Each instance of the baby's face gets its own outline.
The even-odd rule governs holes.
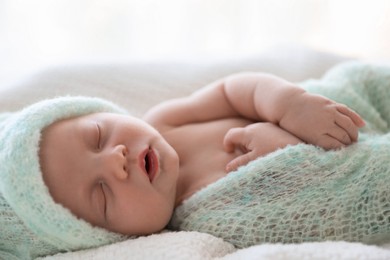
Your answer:
[[[156,130],[141,120],[128,116],[105,113],[98,113],[57,122],[46,128],[42,134],[40,153],[40,159],[44,180],[53,198],[57,202],[70,209],[72,213],[96,226],[102,227],[115,232],[132,235],[140,235],[149,234],[163,229],[170,219],[174,206],[179,163],[177,154]]]

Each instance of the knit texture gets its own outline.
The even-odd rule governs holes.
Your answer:
[[[310,92],[321,94],[348,105],[364,117],[368,125],[361,130],[359,142],[340,150],[327,152],[313,145],[301,144],[276,151],[254,161],[201,190],[192,196],[176,209],[170,224],[171,229],[205,232],[221,238],[241,248],[263,243],[294,243],[333,240],[355,241],[373,244],[390,242],[390,136],[389,132],[390,116],[390,68],[353,63],[341,65],[331,70],[320,80],[311,80],[300,84]]]
[[[41,132],[45,127],[58,120],[99,112],[124,113],[126,112],[110,102],[97,98],[75,97],[62,97],[43,101],[30,106],[19,112],[0,114],[0,248],[0,259],[29,259],[56,253],[94,247],[126,239],[127,237],[107,231],[101,228],[94,227],[85,221],[77,218],[67,209],[53,201],[43,180],[39,163],[39,144],[41,136]]]

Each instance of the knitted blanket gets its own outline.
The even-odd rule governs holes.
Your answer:
[[[176,209],[170,224],[170,229],[205,232],[221,238],[239,248],[243,248],[262,243],[295,243],[334,240],[340,240],[373,244],[390,242],[390,132],[390,68],[353,63],[341,65],[331,70],[320,80],[311,80],[300,84],[310,92],[321,94],[349,106],[360,114],[366,121],[366,126],[361,130],[358,142],[341,150],[325,151],[312,145],[302,144],[281,149],[254,161],[201,190],[192,196]]]

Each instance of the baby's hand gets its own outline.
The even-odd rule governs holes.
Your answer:
[[[224,150],[231,153],[238,149],[242,154],[231,161],[226,165],[226,171],[229,172],[234,170],[261,156],[263,156],[280,148],[282,148],[290,144],[291,145],[297,144],[302,142],[301,140],[277,126],[271,123],[255,123],[245,127],[237,128],[233,128],[228,131],[224,138]]]
[[[355,112],[346,106],[342,104],[337,103],[322,96],[312,94],[305,92],[294,96],[286,107],[286,111],[279,122],[279,125],[284,129],[292,133],[307,143],[316,145],[326,149],[334,149],[343,147],[357,141],[358,137],[358,128],[363,127],[365,124],[363,119]]]

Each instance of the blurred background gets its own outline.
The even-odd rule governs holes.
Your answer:
[[[287,44],[297,44],[323,51],[366,59],[390,59],[390,0],[166,0],[162,1],[152,0],[0,0],[0,88],[26,75],[46,67],[62,64],[120,62],[204,62],[211,60],[246,57],[258,54],[273,46]]]

